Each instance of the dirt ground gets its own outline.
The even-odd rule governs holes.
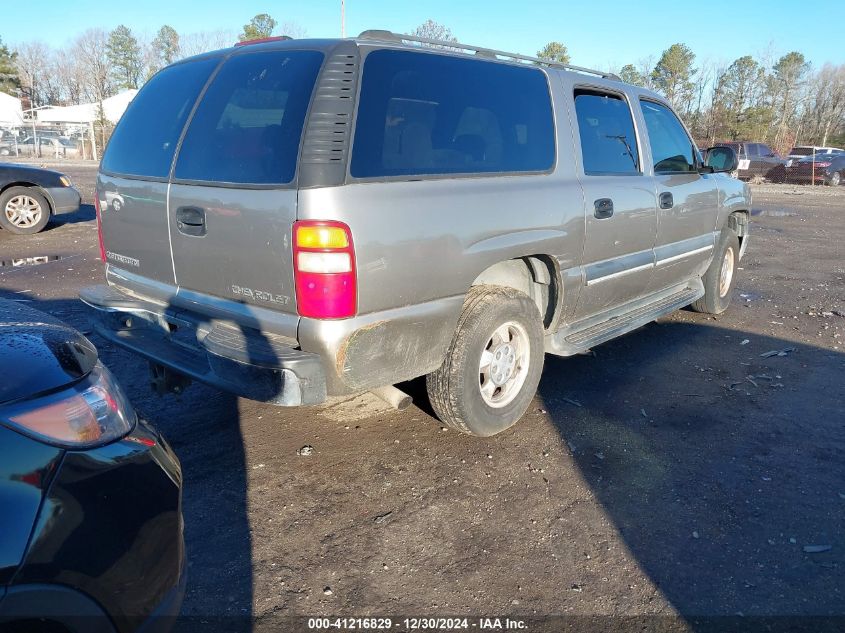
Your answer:
[[[548,356],[538,395],[525,418],[511,430],[491,439],[478,439],[447,431],[431,416],[420,381],[406,385],[416,404],[400,414],[368,394],[315,408],[282,409],[243,400],[195,384],[181,397],[150,394],[146,363],[91,336],[141,412],[165,433],[181,458],[185,477],[184,506],[190,575],[181,630],[293,630],[306,624],[285,619],[294,616],[471,616],[471,629],[480,617],[536,618],[559,615],[551,631],[578,622],[577,630],[616,630],[633,621],[635,630],[711,631],[715,622],[741,630],[796,622],[788,616],[835,616],[832,620],[797,620],[820,631],[845,625],[845,187],[754,186],[753,233],[729,311],[717,318],[681,311],[575,359]],[[38,266],[0,267],[0,295],[32,303],[90,333],[89,314],[76,298],[79,288],[102,280],[91,196],[95,167],[62,167],[81,186],[86,206],[35,237],[0,234],[0,259],[57,254],[60,258]],[[305,445],[314,447],[310,457],[296,454]]]

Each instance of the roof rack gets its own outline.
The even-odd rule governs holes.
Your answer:
[[[480,57],[535,64],[553,68],[559,68],[571,71],[594,75],[607,79],[620,80],[615,74],[526,55],[506,52],[488,48],[447,41],[394,33],[386,30],[366,30],[359,35],[358,39],[382,41],[386,42],[423,44],[460,52],[468,52]]]

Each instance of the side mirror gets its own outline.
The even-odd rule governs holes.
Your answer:
[[[713,170],[714,173],[729,173],[738,169],[739,161],[736,153],[732,148],[724,146],[717,146],[708,149],[705,165]]]

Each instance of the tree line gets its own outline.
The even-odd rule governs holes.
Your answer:
[[[784,153],[796,143],[845,146],[845,65],[826,64],[815,71],[800,51],[792,51],[775,59],[758,60],[750,55],[740,57],[729,64],[708,62],[696,65],[696,54],[684,43],[677,43],[664,50],[657,60],[647,57],[636,64],[630,63],[610,70],[626,82],[652,90],[665,96],[683,119],[696,139],[705,144],[731,140],[749,140],[766,143]],[[569,64],[570,56],[566,46],[559,42],[550,42],[536,54],[539,58]]]
[[[743,56],[726,65],[715,62],[696,63],[696,54],[684,43],[675,43],[655,58],[650,57],[612,69],[622,80],[663,94],[680,114],[698,141],[706,143],[729,140],[749,140],[765,142],[782,152],[794,144],[845,145],[845,64],[813,68],[800,51],[791,51],[777,58]],[[268,14],[258,14],[238,32],[223,30],[181,34],[169,25],[164,25],[151,37],[143,37],[122,24],[108,32],[102,29],[89,29],[63,48],[53,48],[40,41],[24,42],[12,50],[0,40],[0,90],[23,97],[34,107],[47,104],[75,104],[91,101],[99,102],[123,89],[140,87],[157,70],[179,59],[231,45],[235,40],[250,40],[278,34],[298,38],[306,34],[296,23],[280,23]],[[410,33],[417,36],[451,42],[457,41],[449,27],[429,19]],[[535,54],[540,58],[569,64],[570,53],[562,42],[550,42]]]
[[[267,37],[278,31],[291,37],[304,37],[305,31],[295,23],[280,24],[268,14],[258,14],[247,23],[240,32],[227,30],[180,33],[171,25],[164,25],[151,37],[147,37],[122,24],[110,31],[98,28],[88,29],[63,47],[54,48],[41,41],[24,42],[12,49],[0,40],[0,90],[23,98],[28,107],[47,105],[75,105],[88,102],[99,102],[125,89],[136,89],[163,67],[183,58],[230,46],[233,42]]]

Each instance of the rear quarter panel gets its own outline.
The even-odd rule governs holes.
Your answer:
[[[8,584],[22,560],[34,526],[43,495],[64,451],[35,441],[0,425],[0,586]]]
[[[556,165],[549,174],[429,177],[400,180],[357,181],[343,186],[299,190],[298,219],[337,220],[349,225],[355,246],[358,280],[358,317],[344,322],[300,320],[299,336],[303,349],[319,352],[325,359],[330,392],[390,384],[424,374],[439,366],[453,334],[465,295],[475,280],[485,269],[499,262],[530,255],[549,255],[557,259],[561,271],[580,265],[584,234],[584,204],[581,186],[576,177],[568,108],[560,99],[559,81],[551,80],[551,86],[556,125]],[[361,333],[366,333],[361,346],[350,345]]]

